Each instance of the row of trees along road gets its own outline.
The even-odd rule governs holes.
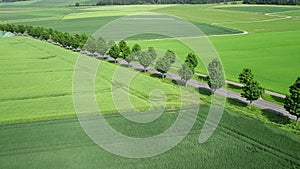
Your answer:
[[[72,35],[66,32],[63,32],[56,30],[50,28],[36,27],[25,25],[2,24],[0,24],[0,25],[0,30],[13,33],[27,35],[31,36],[35,38],[38,38],[42,40],[51,40],[62,45],[66,47],[80,48],[81,49],[85,44],[88,38],[88,35],[84,34],[78,34]]]
[[[239,81],[244,85],[243,88],[241,95],[249,101],[250,101],[250,109],[251,107],[252,102],[260,98],[264,92],[264,89],[260,86],[258,82],[254,80],[254,76],[252,73],[251,69],[247,68],[246,68],[240,73],[239,77]],[[298,126],[299,119],[300,115],[300,77],[298,77],[294,84],[290,86],[289,92],[290,94],[286,96],[284,106],[285,110],[289,112],[292,115],[296,116],[296,126]]]
[[[153,47],[149,47],[147,51],[142,51],[140,45],[135,44],[131,50],[124,40],[120,41],[117,45],[114,41],[109,41],[107,42],[103,39],[101,37],[97,40],[84,34],[78,35],[80,34],[70,35],[69,33],[57,31],[50,28],[36,27],[24,25],[0,24],[0,30],[10,32],[24,34],[43,40],[51,40],[65,46],[83,49],[92,53],[98,53],[102,55],[108,54],[110,56],[115,59],[116,63],[118,58],[124,59],[130,67],[130,63],[134,60],[137,59],[144,68],[145,73],[148,67],[153,64],[157,57],[157,53]],[[241,95],[249,101],[251,106],[252,102],[260,98],[264,92],[264,90],[257,81],[254,80],[254,76],[250,69],[246,68],[239,74],[239,81],[244,85],[242,91]],[[300,114],[300,78],[299,76],[295,83],[289,89],[290,95],[286,95],[284,107],[289,113],[297,117],[297,121],[296,125],[298,125]],[[218,59],[213,59],[208,65],[208,70],[209,74],[208,79],[208,84],[211,89],[212,93],[225,85],[225,80],[222,65]],[[178,71],[178,74],[187,86],[187,81],[193,77],[194,71],[198,64],[197,57],[191,53],[187,55],[185,62]],[[167,50],[163,57],[158,58],[155,64],[155,69],[162,74],[162,78],[164,79],[165,75],[176,61],[176,54],[171,50]]]
[[[130,50],[130,48],[124,40],[121,40],[118,44],[114,43],[108,52],[108,55],[115,59],[116,63],[118,58],[124,59],[128,64],[128,67],[130,67],[130,63],[134,60],[138,60],[141,65],[143,66],[144,70],[144,72],[146,72],[148,67],[152,64],[153,64],[156,59],[155,65],[155,69],[162,74],[162,78],[164,79],[166,75],[165,74],[169,71],[171,67],[175,62],[176,61],[176,57],[175,53],[171,50],[167,50],[163,56],[158,58],[157,60],[157,53],[156,50],[152,47],[148,47],[148,50],[144,51],[143,52],[140,46],[141,45],[135,44]],[[198,61],[196,56],[191,53],[187,55],[185,62],[182,66],[178,71],[178,73],[182,80],[185,80],[187,85],[187,81],[191,79],[193,76],[195,67],[198,65]]]

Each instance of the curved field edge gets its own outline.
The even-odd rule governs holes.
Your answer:
[[[291,31],[287,32],[274,32],[255,34],[242,35],[238,36],[210,37],[209,38],[216,49],[222,61],[225,71],[226,79],[234,81],[238,81],[238,76],[243,68],[251,68],[254,73],[255,77],[266,89],[284,94],[288,93],[289,86],[293,83],[300,73],[298,67],[299,67],[300,59],[298,56],[300,49],[297,44],[300,37],[299,31]],[[130,46],[131,45],[138,43],[145,49],[150,46],[165,50],[168,49],[173,49],[179,59],[184,60],[188,53],[193,52],[192,50],[177,40],[171,39],[157,39],[155,40],[151,40],[145,41],[141,40],[135,41],[129,41]],[[201,63],[195,70],[202,73],[207,73],[205,68]],[[175,66],[179,67],[181,65],[175,63]],[[193,41],[193,37],[187,40]]]

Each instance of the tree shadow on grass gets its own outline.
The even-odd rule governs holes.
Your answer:
[[[115,62],[115,60],[106,60],[110,63],[118,64],[117,63],[119,62]]]
[[[231,105],[241,107],[246,107],[249,105],[246,103],[241,101],[241,100],[234,98],[227,98],[227,103],[229,103]]]
[[[162,79],[162,75],[157,73],[153,73],[149,76],[155,78]]]
[[[148,71],[147,69],[146,72],[145,72],[144,68],[141,68],[133,67],[135,71],[142,72],[143,73],[147,73]]]
[[[186,86],[186,81],[182,80],[172,80],[171,82],[176,85],[185,86]]]
[[[263,109],[262,111],[262,115],[263,115],[269,119],[270,121],[280,124],[289,124],[291,123],[290,118],[287,117],[282,115],[278,112],[273,110],[267,109]]]
[[[269,95],[276,101],[284,104],[285,102],[285,98],[277,97],[279,96]]]

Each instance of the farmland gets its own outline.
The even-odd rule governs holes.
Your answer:
[[[76,119],[73,106],[71,92],[73,70],[78,54],[44,42],[23,37],[7,38],[1,40],[1,50],[8,55],[1,55],[1,109],[0,117],[2,123],[9,123],[0,126],[0,136],[5,139],[0,139],[1,159],[1,167],[8,168],[55,168],[63,166],[67,168],[93,168],[100,165],[106,168],[124,168],[141,167],[150,168],[155,167],[159,168],[172,167],[177,168],[220,167],[231,168],[235,166],[245,167],[268,168],[275,164],[279,168],[297,168],[299,164],[299,135],[279,129],[271,123],[264,123],[228,110],[226,111],[216,132],[208,143],[201,144],[197,143],[199,131],[207,115],[208,108],[204,101],[200,109],[197,121],[189,135],[180,144],[170,151],[159,156],[151,158],[146,161],[142,159],[127,159],[110,154],[96,146],[84,133]],[[157,120],[151,123],[137,126],[129,122],[116,113],[110,94],[110,89],[108,81],[113,75],[116,65],[108,62],[103,62],[96,80],[96,92],[97,102],[102,106],[107,120],[116,129],[126,134],[141,137],[150,136],[160,132],[172,124],[177,116],[176,110],[167,111]],[[149,107],[148,96],[150,91],[158,88],[164,91],[169,100],[168,104],[178,106],[178,86],[171,83],[163,82],[159,79],[150,77],[142,73],[135,77],[130,86],[135,91],[131,93],[131,101],[136,108],[143,109]],[[281,120],[274,123],[281,125],[291,125],[289,120]],[[264,112],[267,120],[270,113]],[[18,53],[12,50],[18,47]],[[230,103],[231,107],[237,103]],[[175,159],[176,163],[168,159]],[[231,163],[224,163],[230,159]],[[118,159],[118,163],[113,162]]]
[[[95,97],[99,108],[110,125],[119,132],[132,137],[143,138],[157,135],[170,127],[179,115],[179,108],[183,108],[185,114],[193,113],[182,105],[180,93],[182,88],[169,79],[162,80],[159,75],[143,72],[133,67],[91,57],[33,38],[17,36],[8,38],[0,38],[0,168],[167,168],[300,168],[300,132],[295,126],[295,121],[288,118],[279,116],[269,111],[256,108],[249,109],[246,104],[228,98],[223,116],[215,132],[207,142],[199,144],[199,135],[207,117],[212,96],[206,91],[188,87],[183,91],[189,94],[197,93],[200,100],[187,100],[188,105],[195,104],[200,106],[196,121],[192,129],[184,140],[169,151],[151,158],[130,159],[111,154],[95,144],[87,135],[76,117],[73,100],[73,80],[75,65],[81,71],[88,74],[90,68],[83,65],[76,65],[78,58],[82,57],[99,65],[95,80]],[[92,34],[102,26],[120,17],[141,12],[155,12],[175,15],[191,22],[207,35],[219,54],[225,69],[226,79],[237,81],[237,77],[243,68],[248,67],[252,69],[256,79],[266,88],[286,95],[289,87],[299,75],[300,51],[299,45],[300,37],[299,7],[270,6],[218,5],[144,5],[122,6],[91,6],[67,7],[75,1],[51,1],[41,0],[6,4],[0,4],[0,23],[8,23],[41,26],[71,33],[83,33]],[[142,116],[134,113],[128,108],[118,109],[111,92],[113,87],[121,88],[121,92],[129,94],[128,98],[137,110],[145,110],[150,109],[153,99],[158,103],[165,101],[160,95],[151,95],[154,90],[159,89],[166,95],[166,110],[159,118],[149,123],[133,123],[118,114],[126,111],[129,115]],[[126,39],[131,48],[136,42],[144,49],[151,46],[161,49],[173,49],[177,55],[178,60],[184,60],[190,49],[177,39],[155,34],[143,34]],[[116,79],[116,70],[125,73],[136,74],[130,82],[128,90],[121,80]],[[208,73],[201,63],[196,69],[197,72]],[[170,139],[183,134],[178,130]],[[182,37],[192,42],[194,37]],[[96,1],[80,1],[88,4]],[[177,61],[174,66],[179,67],[181,63]],[[120,142],[112,142],[111,144],[127,144]],[[164,103],[155,106],[162,108]],[[241,34],[244,30],[250,34]],[[126,101],[118,104],[126,105]]]
[[[228,111],[224,114],[223,118],[216,132],[207,143],[201,144],[197,143],[199,131],[206,115],[207,107],[205,106],[201,108],[198,119],[191,132],[181,143],[170,151],[159,156],[146,159],[128,159],[113,155],[101,149],[90,140],[84,133],[76,119],[73,118],[29,123],[8,125],[2,125],[0,128],[0,134],[1,138],[6,138],[0,140],[1,150],[0,157],[1,167],[6,168],[56,168],[62,167],[67,168],[94,168],[98,166],[106,168],[130,168],[134,167],[151,168],[197,168],[201,167],[206,168],[233,168],[237,167],[252,168],[272,168],[275,164],[277,168],[299,168],[299,137],[291,133],[287,133],[276,128],[238,114]],[[145,125],[140,125],[136,126],[128,122],[118,115],[107,115],[106,118],[112,126],[123,133],[141,137],[154,135],[170,125],[176,117],[176,114],[166,112],[158,121]]]
[[[1,122],[16,121],[26,121],[32,119],[39,119],[64,116],[75,116],[72,99],[72,82],[74,67],[79,53],[70,52],[56,46],[45,43],[41,43],[40,41],[22,37],[17,37],[12,39],[2,39],[0,47],[1,51],[8,55],[1,55],[1,89],[0,110]],[[160,79],[154,79],[139,73],[132,82],[131,89],[135,91],[131,93],[131,98],[137,107],[144,109],[150,106],[148,101],[144,99],[148,97],[149,92],[157,88],[163,89],[170,104],[179,105],[180,103],[177,94],[179,91],[178,86],[172,84],[162,83]],[[112,112],[116,111],[110,94],[111,86],[109,81],[113,78],[114,70],[119,66],[104,62],[100,64],[101,70],[96,79],[97,86],[95,90],[99,94],[97,98],[99,103],[103,103],[102,110],[105,112]],[[154,85],[146,87],[140,87],[150,83],[155,81]],[[12,54],[13,52],[13,56],[9,58],[5,57]],[[13,51],[17,47],[19,52]],[[99,60],[94,59],[96,63]],[[142,107],[137,105],[143,105]]]
[[[66,7],[55,7],[42,10],[38,7],[20,10],[21,5],[12,7],[3,7],[2,15],[2,19],[15,24],[22,24],[49,27],[72,33],[85,33],[92,34],[102,26],[122,16],[142,12],[156,12],[174,15],[192,22],[208,36],[212,35],[235,34],[241,30],[249,32],[249,35],[231,36],[215,36],[209,37],[220,56],[223,62],[227,79],[237,81],[237,76],[243,67],[247,67],[252,68],[258,79],[265,88],[284,94],[287,93],[288,87],[295,79],[298,75],[297,69],[299,61],[297,44],[299,43],[298,33],[300,25],[298,21],[299,11],[298,7],[251,6],[201,5],[164,5],[160,6],[154,5],[122,6],[110,7],[112,6],[98,7],[80,7],[76,8]],[[154,35],[131,38],[142,44],[148,44],[163,49],[179,49],[176,53],[180,58],[184,58],[188,52],[184,46],[172,40],[165,40],[163,36]],[[197,72],[206,73],[205,67],[198,67]],[[10,13],[11,10],[21,11],[13,14]],[[155,42],[148,42],[147,39],[155,39]],[[268,62],[267,68],[261,66]],[[270,11],[271,15],[264,15]],[[290,14],[292,18],[286,19]]]

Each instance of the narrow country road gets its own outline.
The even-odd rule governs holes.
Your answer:
[[[263,110],[269,111],[274,113],[288,117],[288,118],[296,120],[296,117],[290,114],[285,110],[283,106],[279,105],[266,101],[261,98],[252,103],[252,105],[259,108]],[[249,103],[245,98],[241,97],[241,94],[224,88],[223,88],[216,90],[216,94],[232,99],[237,100],[244,103]],[[210,89],[207,83],[202,82],[192,79],[188,81],[188,85],[192,86],[206,90],[210,90]],[[177,74],[168,73],[167,72],[166,77],[177,81],[181,79]],[[139,70],[143,70],[143,69],[142,65],[135,63],[131,63],[131,67],[132,67]],[[156,74],[161,74],[153,68],[149,66],[148,71],[148,72]],[[127,65],[127,62],[123,60],[118,60],[119,63],[123,65]],[[110,57],[105,58],[110,61],[114,61],[114,59]],[[100,59],[102,57],[98,56],[99,60]]]

